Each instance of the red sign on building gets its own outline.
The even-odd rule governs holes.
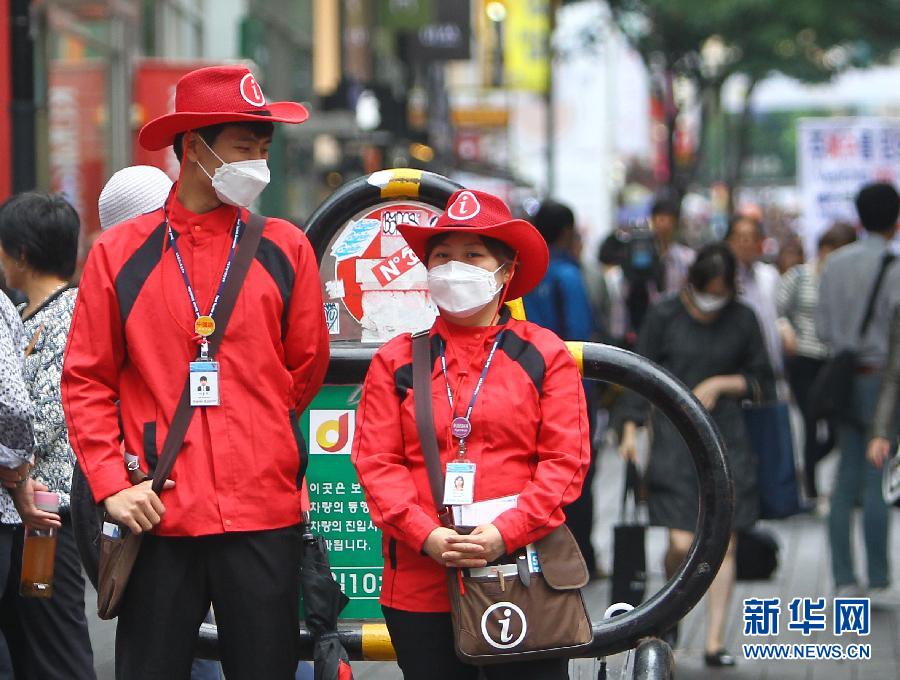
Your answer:
[[[173,181],[179,176],[179,164],[171,148],[156,151],[149,151],[140,146],[137,137],[140,128],[149,121],[159,116],[175,111],[175,88],[179,79],[190,71],[210,65],[211,63],[195,61],[176,61],[149,59],[137,63],[134,75],[133,98],[134,104],[133,121],[134,125],[133,146],[133,164],[155,166],[164,170]]]

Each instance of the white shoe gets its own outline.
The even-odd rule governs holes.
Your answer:
[[[900,607],[900,592],[893,587],[889,587],[874,588],[870,589],[868,593],[873,608],[885,608]]]

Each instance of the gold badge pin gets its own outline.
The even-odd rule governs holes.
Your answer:
[[[202,337],[209,337],[215,332],[215,322],[212,317],[204,315],[196,319],[195,326],[195,332]]]

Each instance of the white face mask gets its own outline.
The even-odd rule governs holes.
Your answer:
[[[428,285],[432,299],[439,308],[453,315],[461,317],[470,317],[483,309],[497,296],[501,288],[495,275],[504,265],[493,271],[458,261],[453,260],[428,270]]]
[[[693,301],[698,310],[704,313],[709,314],[717,312],[724,308],[728,303],[730,299],[728,296],[721,296],[698,292],[691,287],[690,292]]]
[[[214,156],[222,163],[215,171],[213,176],[209,175],[205,168],[197,161],[202,170],[211,180],[213,189],[221,202],[234,206],[248,207],[260,194],[266,187],[270,180],[270,172],[265,159],[250,160],[227,163],[213,151],[202,137],[200,138]]]

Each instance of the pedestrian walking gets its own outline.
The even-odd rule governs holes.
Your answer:
[[[661,197],[655,200],[651,208],[651,229],[655,237],[660,259],[664,273],[662,289],[659,293],[673,293],[682,290],[687,280],[688,271],[696,256],[695,250],[677,241],[679,231],[680,213],[680,205],[677,200]]]
[[[533,218],[533,223],[547,244],[550,256],[547,272],[537,287],[524,298],[526,318],[537,325],[550,329],[565,341],[588,341],[596,339],[601,320],[595,319],[580,265],[572,249],[578,240],[574,214],[567,205],[548,199],[541,203]],[[595,474],[597,453],[594,446],[597,417],[594,385],[585,384],[585,388],[592,455],[580,496],[566,508],[566,522],[575,537],[592,578],[599,575],[596,553],[591,543],[594,505],[592,487]]]
[[[777,269],[773,266],[761,261],[763,244],[765,237],[763,226],[760,220],[748,214],[739,214],[731,220],[724,241],[730,247],[736,258],[738,266],[737,281],[739,299],[756,313],[766,344],[766,349],[776,377],[780,379],[784,373],[783,350],[776,303],[777,289],[780,276]]]
[[[872,423],[872,437],[868,444],[866,456],[868,461],[880,470],[890,455],[897,440],[897,410],[900,405],[900,306],[895,308],[890,328],[889,345],[889,353]]]
[[[688,386],[709,411],[723,437],[735,488],[734,531],[751,527],[758,516],[758,502],[755,461],[748,439],[740,402],[746,399],[764,401],[774,395],[773,376],[756,316],[752,310],[737,300],[735,257],[724,244],[716,243],[701,248],[689,271],[687,286],[679,295],[665,298],[652,307],[638,337],[636,352],[660,364]],[[669,541],[665,561],[666,575],[672,577],[684,560],[693,541],[699,509],[697,477],[689,454],[673,423],[656,411],[649,417],[653,434],[646,478],[650,523],[669,528]],[[725,558],[709,590],[705,660],[708,666],[733,666],[736,658],[724,648],[723,639],[735,576],[735,538],[733,533]],[[647,403],[634,393],[627,393],[623,406],[625,422],[620,450],[623,459],[637,460],[636,429],[648,420]]]
[[[475,190],[455,193],[433,227],[400,226],[400,232],[428,269],[429,291],[440,313],[429,333],[433,349],[432,404],[441,465],[465,465],[464,497],[453,496],[458,512],[475,515],[477,527],[467,536],[440,524],[417,430],[412,382],[412,343],[409,335],[399,336],[378,349],[366,379],[359,407],[352,458],[365,491],[374,522],[383,530],[385,559],[381,604],[405,680],[475,679],[480,669],[461,662],[455,655],[446,572],[448,567],[479,568],[544,536],[565,521],[564,507],[578,497],[590,458],[587,417],[581,379],[572,357],[556,334],[531,322],[514,320],[501,302],[528,294],[546,274],[548,249],[538,231],[525,221],[513,219],[507,207],[496,197]],[[557,659],[485,666],[486,678],[567,678],[566,661]]]
[[[777,304],[779,319],[786,325],[783,329],[787,378],[804,423],[803,465],[803,478],[806,497],[814,502],[818,497],[815,470],[817,463],[834,448],[834,423],[818,419],[814,416],[810,399],[810,389],[828,357],[828,349],[818,338],[815,328],[815,313],[819,298],[819,281],[826,259],[836,250],[856,240],[854,228],[846,224],[835,224],[819,238],[816,260],[791,267],[782,277],[777,288]]]
[[[896,230],[900,201],[896,189],[888,182],[865,185],[857,194],[855,202],[860,222],[867,232],[867,237],[832,254],[826,263],[821,276],[816,322],[817,335],[833,354],[852,352],[855,364],[846,411],[838,416],[837,438],[840,455],[835,482],[830,501],[828,524],[832,572],[836,594],[861,594],[862,587],[856,575],[851,527],[854,509],[861,499],[863,510],[863,528],[869,595],[874,604],[898,604],[900,599],[890,585],[888,546],[889,512],[882,496],[880,470],[865,458],[873,417],[887,362],[890,321],[900,300],[900,272],[888,245]],[[863,320],[871,306],[871,313],[864,330]]]
[[[63,397],[72,443],[95,498],[115,521],[145,536],[120,609],[116,645],[116,673],[119,678],[185,677],[189,672],[198,628],[212,603],[216,612],[223,669],[230,678],[293,678],[297,663],[300,490],[308,456],[296,420],[320,387],[328,362],[328,344],[315,256],[305,235],[285,220],[268,218],[217,354],[208,356],[208,337],[216,341],[216,306],[242,239],[251,235],[247,209],[270,181],[266,160],[275,123],[302,123],[307,110],[293,102],[268,102],[247,67],[235,65],[199,69],[184,76],[176,85],[175,112],[153,120],[140,131],[139,142],[150,151],[172,146],[181,165],[179,177],[163,207],[104,232],[90,252],[83,276],[64,365]],[[119,410],[126,451],[137,452],[140,469],[152,475],[191,367],[201,367],[217,388],[189,411],[191,420],[165,489],[157,497],[147,481],[131,487],[119,448]]]
[[[75,461],[69,442],[60,391],[63,357],[78,290],[69,283],[75,269],[80,229],[79,215],[62,196],[39,193],[22,193],[10,198],[0,209],[0,262],[11,284],[28,298],[18,310],[29,342],[26,349],[24,377],[34,411],[35,463],[23,485],[11,490],[13,509],[8,498],[1,499],[3,518],[18,514],[21,519],[13,534],[12,563],[6,595],[7,637],[14,641],[10,649],[17,679],[94,678],[93,656],[85,612],[85,584],[69,509],[72,473]],[[33,529],[57,528],[53,596],[49,598],[21,597],[18,591],[26,526]],[[58,515],[38,509],[33,501],[36,490],[55,492],[60,498]]]

